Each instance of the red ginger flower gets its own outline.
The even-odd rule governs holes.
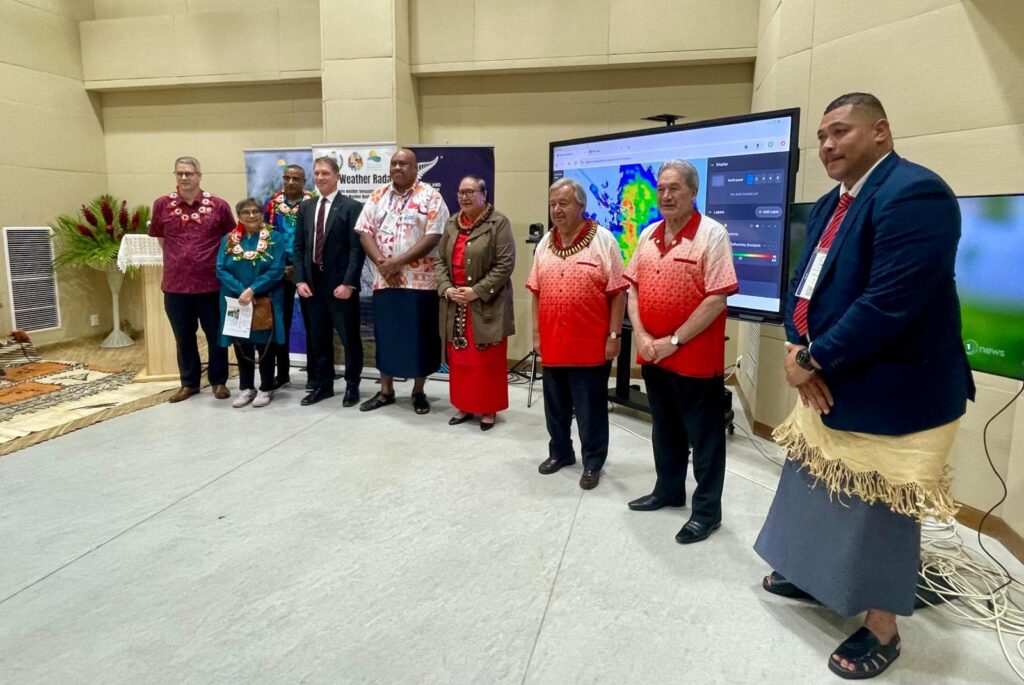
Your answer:
[[[86,206],[82,204],[81,210],[84,217],[89,224],[94,228],[98,228],[98,221],[96,215]]]
[[[105,223],[109,226],[113,223],[114,217],[114,211],[108,200],[105,198],[100,201],[100,209]]]
[[[129,223],[129,215],[128,211],[126,207],[126,201],[122,201],[122,204],[119,212],[118,221],[119,226],[122,231],[127,230]]]
[[[84,225],[79,223],[77,227],[78,232],[85,237],[91,238],[94,237],[92,231],[88,227]]]

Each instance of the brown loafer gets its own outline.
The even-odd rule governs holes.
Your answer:
[[[538,466],[538,470],[540,474],[549,475],[555,473],[563,467],[577,463],[575,458],[568,460],[560,460],[551,456]]]
[[[215,398],[219,400],[222,400],[230,398],[230,391],[224,384],[212,385],[212,391]]]
[[[600,470],[585,470],[579,481],[580,487],[585,490],[590,490],[595,488],[599,484],[601,472]]]
[[[175,403],[183,401],[194,395],[200,393],[199,388],[195,388],[186,386],[182,386],[168,398],[168,403]]]

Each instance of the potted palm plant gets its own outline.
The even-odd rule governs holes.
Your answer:
[[[53,261],[54,268],[67,266],[74,267],[86,267],[105,272],[112,299],[113,319],[113,329],[100,346],[107,348],[131,346],[135,341],[121,330],[119,295],[124,275],[115,264],[123,235],[146,232],[150,211],[147,206],[141,205],[129,210],[126,203],[108,194],[103,194],[87,205],[82,205],[79,213],[75,215],[66,214],[59,216],[51,226],[54,232],[56,255]],[[137,269],[129,269],[129,275],[133,275]]]

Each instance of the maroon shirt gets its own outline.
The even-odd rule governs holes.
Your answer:
[[[228,204],[222,199],[200,190],[194,202],[188,205],[176,192],[158,198],[154,204],[149,232],[150,237],[163,238],[164,272],[161,288],[166,293],[190,294],[216,292],[220,291],[220,283],[216,274],[216,258],[222,237],[236,227],[237,223]]]

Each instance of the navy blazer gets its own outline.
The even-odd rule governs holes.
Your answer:
[[[325,217],[325,235],[323,253],[323,283],[331,292],[340,284],[351,286],[358,294],[365,256],[360,240],[354,229],[362,209],[361,203],[339,192]],[[314,237],[319,196],[302,201],[298,209],[294,241],[294,282],[299,283],[304,282],[312,287],[313,255]]]
[[[961,336],[960,306],[956,290],[954,264],[960,233],[960,212],[954,194],[941,178],[926,168],[903,159],[893,152],[874,169],[850,207],[826,258],[808,309],[808,336],[812,344],[811,352],[836,401],[830,413],[822,416],[824,424],[834,429],[890,435],[900,435],[940,426],[965,414],[967,399],[974,400],[974,385]],[[818,200],[808,217],[808,237],[788,293],[785,320],[787,340],[806,345],[792,322],[797,286],[838,203],[838,187]]]

